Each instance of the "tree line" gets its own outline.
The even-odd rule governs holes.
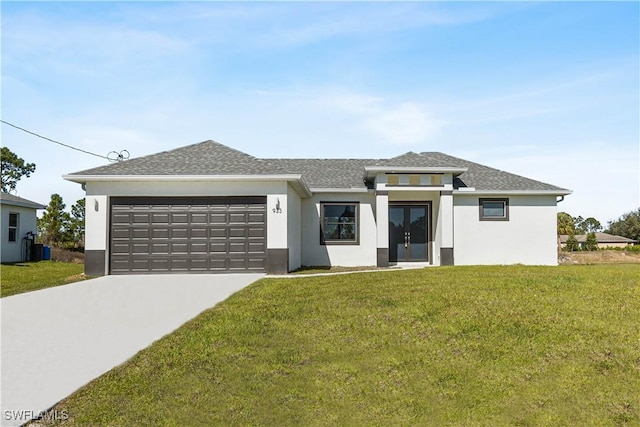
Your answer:
[[[85,221],[85,199],[79,199],[71,207],[70,213],[65,210],[66,206],[62,197],[58,194],[52,194],[50,201],[46,208],[42,217],[37,219],[38,237],[38,241],[51,246],[69,249],[84,249]]]
[[[85,221],[85,199],[81,199],[71,206],[70,212],[65,211],[66,207],[60,194],[52,194],[51,199],[41,218],[37,218],[37,238],[38,242],[57,247],[70,248],[84,248]],[[0,152],[1,174],[1,191],[7,193],[15,190],[18,182],[21,178],[30,176],[37,169],[35,164],[26,162],[7,147],[2,147]]]
[[[557,214],[557,229],[558,235],[569,235],[564,248],[569,251],[584,250],[598,250],[598,241],[595,233],[603,231],[603,227],[599,221],[592,217],[584,218],[581,216],[573,217],[564,211]],[[604,232],[608,234],[622,236],[640,242],[640,207],[639,209],[624,214],[614,221],[609,221],[607,227]],[[575,235],[586,235],[584,244],[580,245]]]

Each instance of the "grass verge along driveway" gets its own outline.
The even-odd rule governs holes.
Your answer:
[[[449,267],[292,279],[262,279],[175,331],[58,404],[53,410],[69,415],[68,419],[44,423],[48,425],[460,425],[524,426],[545,425],[638,425],[640,378],[640,270],[634,265],[611,266],[522,267]]]
[[[83,264],[71,263],[52,261],[43,261],[39,262],[32,262],[9,264],[2,264],[0,267],[0,295],[4,297],[17,294],[75,282],[86,278],[83,274]]]

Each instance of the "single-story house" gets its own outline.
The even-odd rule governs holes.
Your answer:
[[[407,153],[388,159],[275,159],[257,158],[213,141],[206,141],[177,149],[65,175],[64,179],[82,184],[86,192],[85,272],[91,275],[118,274],[255,271],[271,273],[285,273],[303,266],[386,266],[397,263],[416,262],[432,265],[508,264],[557,265],[556,198],[571,194],[569,190],[502,171],[437,152]]]
[[[621,236],[613,235],[605,233],[597,232],[596,231],[595,235],[599,248],[616,247],[624,247],[638,243],[636,240],[631,239]],[[587,236],[588,235],[584,234],[574,236],[581,247],[585,244]],[[566,243],[570,235],[561,235],[559,236],[562,247],[566,246]]]
[[[0,216],[2,225],[0,235],[1,242],[0,249],[0,257],[2,263],[20,262],[28,259],[27,252],[28,248],[25,239],[30,232],[34,237],[37,231],[36,218],[36,213],[38,209],[46,209],[43,205],[8,193],[2,192],[0,195]]]

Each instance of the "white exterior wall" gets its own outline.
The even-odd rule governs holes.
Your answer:
[[[440,202],[438,212],[438,220],[440,235],[440,247],[447,248],[454,248],[454,235],[453,212],[453,196],[450,194],[444,194],[440,196]]]
[[[287,184],[281,181],[277,182],[243,181],[125,181],[115,181],[113,182],[90,182],[86,184],[86,192],[87,196],[91,195],[171,197],[190,196],[262,196],[270,194],[287,194]]]
[[[287,233],[288,224],[287,217],[288,213],[287,204],[287,195],[285,191],[283,194],[271,194],[267,195],[267,249],[286,249],[288,244]],[[279,201],[281,212],[277,212],[276,208]]]
[[[309,266],[375,266],[377,262],[376,235],[376,223],[374,215],[375,196],[372,191],[367,193],[317,193],[311,198],[302,200],[302,265]],[[359,244],[347,245],[320,245],[320,202],[359,202]]]
[[[0,223],[1,231],[0,236],[1,240],[0,247],[1,257],[1,262],[19,262],[25,260],[25,243],[23,239],[28,232],[37,233],[36,218],[36,209],[30,208],[1,204],[1,218]],[[19,214],[16,242],[9,242],[9,213],[15,213]]]
[[[440,214],[440,198],[433,195],[432,208],[432,215],[431,222],[432,220],[433,243],[430,248],[432,251],[433,256],[432,259],[432,265],[441,266],[440,250],[443,246],[442,242],[443,240],[443,236],[442,229],[443,231],[442,217]]]
[[[374,207],[374,211],[377,223],[376,229],[377,237],[377,248],[389,248],[389,213],[388,194],[376,195],[376,203]]]
[[[389,200],[388,191],[386,191],[387,179],[386,174],[380,173],[376,175],[375,181],[376,189],[381,192],[375,196],[374,214],[376,219],[376,242],[377,248],[385,249],[389,249],[389,211],[388,204]]]
[[[107,250],[109,220],[109,201],[107,196],[102,195],[90,196],[85,197],[85,250]]]
[[[557,238],[556,233],[557,213],[555,196],[529,196],[495,195],[487,196],[454,194],[454,259],[456,265],[497,265],[502,264],[557,265]],[[509,198],[509,221],[479,221],[479,201],[481,197]]]
[[[289,252],[289,271],[300,268],[302,264],[301,257],[301,199],[297,193],[290,187],[287,188],[287,237]]]
[[[440,265],[440,247],[450,247],[453,239],[455,265],[492,264],[524,264],[557,265],[556,216],[556,196],[490,196],[509,198],[509,221],[480,221],[478,201],[481,194],[453,194],[453,206],[441,203],[440,189],[380,188],[389,192],[387,196],[375,196],[374,192],[317,193],[311,198],[301,199],[297,192],[284,181],[274,182],[246,181],[214,182],[210,181],[132,182],[115,182],[89,182],[86,187],[86,250],[105,250],[105,260],[109,258],[109,196],[267,196],[267,248],[272,249],[289,249],[289,267],[292,271],[300,266],[372,266],[377,264],[377,248],[388,247],[388,203],[396,202],[427,201],[431,203],[430,233],[431,243],[429,248],[432,265]],[[352,245],[320,245],[320,202],[359,202],[359,243]],[[5,254],[8,211],[18,212],[18,208],[3,206],[2,220],[3,262]],[[20,240],[28,230],[24,228],[26,215],[21,214]],[[444,176],[443,185],[451,186],[449,176]],[[273,212],[279,199],[282,213]],[[377,225],[376,217],[385,224]],[[35,213],[32,226],[35,232]]]

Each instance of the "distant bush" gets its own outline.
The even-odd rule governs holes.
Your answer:
[[[566,242],[564,250],[567,251],[572,252],[580,250],[580,246],[579,243],[573,234],[570,234]]]
[[[610,246],[603,249],[609,250],[612,250],[622,252],[640,253],[640,245],[628,245],[624,247],[612,247]]]
[[[585,242],[583,246],[583,249],[587,251],[595,251],[599,249],[597,239],[595,233],[591,232],[587,234]]]
[[[84,264],[84,253],[79,250],[72,250],[53,247],[51,249],[51,258],[53,261],[66,262],[80,264]]]

